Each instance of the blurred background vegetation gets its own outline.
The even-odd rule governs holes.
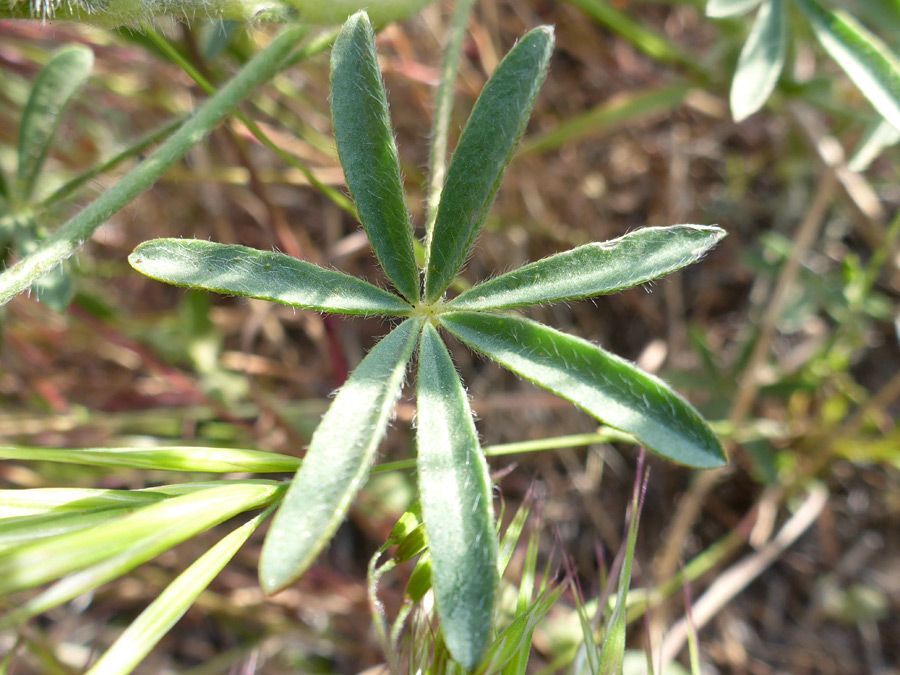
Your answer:
[[[857,151],[879,116],[800,22],[795,22],[785,75],[765,109],[737,125],[727,108],[730,80],[750,23],[746,17],[711,21],[701,1],[484,0],[476,3],[464,45],[450,139],[454,139],[484,81],[518,36],[538,24],[555,24],[558,41],[547,82],[466,274],[468,283],[587,241],[611,239],[641,226],[717,222],[730,234],[706,259],[659,283],[595,301],[535,309],[532,315],[657,371],[697,405],[726,441],[732,464],[725,470],[697,474],[653,458],[633,570],[633,587],[655,588],[689,565],[701,660],[712,673],[900,673],[900,318],[898,149],[877,147],[870,158]],[[295,163],[289,166],[232,117],[146,193],[100,228],[71,265],[75,300],[60,313],[23,294],[4,307],[0,356],[0,443],[68,447],[182,443],[256,448],[301,456],[328,398],[387,327],[375,319],[326,317],[260,302],[188,292],[148,280],[127,267],[126,254],[149,237],[194,237],[281,251],[383,283],[363,232],[333,196],[344,187],[330,132],[327,41],[315,30],[308,58],[280,74],[240,107]],[[366,564],[416,494],[412,471],[374,473],[329,549],[295,587],[267,600],[257,585],[258,532],[136,673],[356,673],[384,662],[367,599]],[[13,167],[18,125],[33,80],[59,44],[84,43],[96,53],[93,75],[68,108],[38,189],[44,195],[194,109],[205,94],[176,61],[188,62],[216,86],[271,38],[271,27],[208,21],[115,30],[0,20],[0,165]],[[624,542],[623,525],[635,478],[636,451],[628,445],[568,442],[490,460],[507,522],[523,501],[531,500],[538,561],[563,592],[534,634],[530,672],[570,672],[581,635],[577,607],[603,593],[604,573]],[[183,569],[216,539],[211,534],[187,542],[132,573],[13,631],[0,632],[0,666],[14,673],[78,673]],[[377,38],[414,222],[423,228],[425,173],[433,98],[452,3],[438,2]],[[456,346],[452,352],[467,384],[484,446],[595,432],[595,422],[569,405]],[[164,480],[152,472],[21,462],[0,463],[0,487],[68,486],[138,488]],[[681,652],[684,606],[678,582],[672,600],[658,599],[629,633],[630,648]],[[896,2],[862,0],[844,5],[897,50],[900,16]],[[414,407],[403,398],[378,463],[412,457]],[[46,210],[40,222],[48,231],[115,180],[138,156],[92,178],[71,203]],[[410,568],[401,566],[382,581],[379,594],[389,614],[396,613]],[[523,545],[506,572],[514,585],[527,565]]]

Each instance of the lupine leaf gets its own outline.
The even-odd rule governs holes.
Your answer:
[[[611,241],[587,244],[524,266],[471,288],[447,304],[454,310],[490,310],[577,299],[615,292],[646,282],[679,269],[694,262],[726,235],[725,231],[718,227],[694,225],[678,225],[669,227],[643,228]]]
[[[900,60],[883,41],[865,28],[849,15],[841,11],[830,12],[814,0],[796,0],[797,4],[807,17],[818,39],[827,53],[836,61],[884,119],[900,130]]]
[[[131,672],[189,608],[200,594],[237,552],[268,514],[267,512],[259,515],[221,540],[192,564],[169,585],[128,627],[87,673],[87,675],[124,675]]]
[[[434,301],[445,291],[465,261],[489,211],[511,157],[523,134],[539,89],[545,77],[554,40],[552,27],[539,27],[526,34],[504,58],[485,85],[472,112],[451,160],[440,202],[428,257],[425,287],[426,302]]]
[[[408,362],[414,348],[420,323],[415,320],[407,320],[376,345],[353,372],[341,389],[313,435],[309,449],[270,528],[263,547],[259,570],[261,584],[266,593],[274,593],[299,578],[326,544],[342,520],[350,503],[361,486],[400,393]]]
[[[58,126],[62,112],[69,101],[89,76],[93,65],[93,54],[88,47],[76,45],[59,50],[41,72],[35,82],[23,113],[19,132],[18,151],[18,163],[15,193],[16,198],[24,202],[31,197],[35,184]]]
[[[207,489],[154,503],[115,520],[87,530],[74,532],[24,545],[0,555],[0,594],[6,594],[33,587],[125,552],[160,531],[183,532],[186,538],[238,514],[271,503],[281,490],[280,486],[240,484]]]
[[[334,313],[407,315],[412,307],[399,297],[357,278],[279,253],[262,251],[244,246],[222,244],[201,240],[157,239],[141,243],[129,257],[129,262],[134,269],[151,278],[171,284],[221,293],[273,301],[301,308]]]
[[[788,28],[788,14],[783,0],[766,0],[761,7],[755,19],[754,24],[740,55],[730,91],[730,105],[733,118],[739,123],[760,109],[772,93],[784,67],[789,37]]]
[[[413,303],[419,299],[420,285],[419,271],[414,258],[412,229],[404,197],[398,154],[391,126],[385,91],[375,52],[374,32],[365,11],[360,11],[347,20],[334,44],[331,60],[331,105],[336,144],[348,186],[356,204],[359,216],[382,268],[403,296]]]
[[[631,434],[642,444],[663,457],[696,468],[711,468],[726,464],[725,454],[715,436],[693,407],[660,380],[639,370],[633,365],[584,340],[557,331],[538,323],[520,318],[482,313],[459,312],[441,315],[441,324],[452,334],[466,344],[520,375],[570,401],[607,425]]]
[[[489,642],[497,581],[497,545],[494,529],[490,481],[466,395],[450,357],[437,332],[431,324],[425,324],[420,342],[417,401],[417,428],[419,494],[432,564],[432,584],[444,638],[452,656],[468,670],[474,669]]]
[[[78,449],[10,446],[0,446],[0,459],[10,459],[59,462],[94,466],[115,467],[155,470],[219,473],[241,472],[252,473],[272,473],[297,471],[301,460],[291,456],[261,451],[230,448],[176,446],[152,448],[88,448]]]
[[[722,18],[739,16],[749,12],[761,3],[764,0],[709,0],[706,6],[706,16],[713,18]]]

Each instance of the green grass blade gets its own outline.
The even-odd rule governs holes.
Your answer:
[[[432,584],[444,639],[454,659],[468,670],[474,669],[489,642],[498,578],[497,566],[498,550],[495,534],[490,481],[486,462],[482,454],[467,397],[449,354],[435,328],[427,323],[421,334],[417,395],[417,429],[419,494],[432,564]]]
[[[452,158],[438,209],[431,245],[428,251],[425,287],[426,301],[432,302],[442,295],[464,263],[489,211],[511,157],[523,134],[537,95],[545,77],[554,41],[551,27],[540,27],[527,33],[505,57],[487,82],[476,103]]]
[[[143,539],[151,537],[160,530],[187,532],[185,538],[243,512],[269,504],[280,494],[281,486],[244,484],[211,488],[160,501],[115,520],[84,531],[73,532],[22,546],[0,555],[0,594],[6,594],[36,586],[127,551]]]
[[[766,0],[758,12],[750,33],[740,55],[730,91],[730,104],[732,115],[735,121],[740,122],[759,110],[770,96],[775,87],[784,67],[789,39],[788,26],[788,15],[784,0]]]
[[[608,624],[600,652],[600,675],[617,675],[621,673],[625,652],[627,621],[627,602],[631,583],[632,569],[639,525],[643,503],[643,492],[646,487],[646,474],[643,474],[643,455],[638,463],[638,474],[631,506],[631,520],[628,528],[626,548],[622,568],[619,576],[616,603]]]
[[[268,593],[275,593],[300,577],[327,543],[342,520],[353,498],[361,486],[400,393],[408,362],[414,349],[420,323],[409,319],[380,341],[353,372],[341,389],[313,435],[310,447],[271,526],[263,546],[259,572],[262,587]]]
[[[87,79],[92,69],[94,57],[90,49],[80,44],[59,50],[41,72],[35,82],[23,113],[19,132],[18,149],[18,163],[15,187],[15,198],[23,204],[31,198],[38,177],[59,124],[65,106]]]
[[[24,490],[20,489],[0,490],[0,518],[14,518],[51,512],[72,511],[79,511],[87,509],[116,507],[148,504],[158,501],[163,498],[154,492],[125,490],[82,488],[36,488]]]
[[[410,305],[397,296],[357,278],[279,253],[263,251],[243,246],[220,244],[203,240],[157,239],[141,243],[129,257],[129,263],[139,272],[151,278],[171,284],[226,294],[268,300],[300,308],[333,313],[408,315],[411,309]]]
[[[102,448],[64,449],[17,446],[0,446],[0,459],[10,459],[34,461],[46,461],[109,467],[131,468],[153,470],[222,473],[238,472],[253,473],[274,473],[297,471],[301,461],[294,457],[274,453],[243,449],[181,446],[154,448]]]
[[[412,228],[404,197],[399,159],[391,125],[385,91],[376,55],[373,29],[365,12],[360,11],[348,19],[333,46],[331,61],[331,107],[336,144],[347,183],[377,258],[389,279],[394,283],[399,292],[411,302],[418,302],[420,290],[419,272],[414,257]]]
[[[229,114],[232,109],[258,86],[277,73],[282,62],[306,32],[303,25],[287,27],[264,49],[251,59],[237,75],[214,96],[201,105],[189,119],[151,155],[137,165],[115,185],[54,232],[39,248],[0,274],[0,306],[5,304],[74,253],[97,228],[149,187]]]
[[[137,504],[131,507],[105,507],[58,513],[45,513],[0,519],[0,554],[30,542],[89,528],[121,516],[141,506]]]
[[[480,284],[464,292],[447,305],[454,310],[488,310],[586,298],[632,287],[675,271],[696,261],[727,234],[719,227],[692,225],[677,225],[672,227],[644,228],[607,242],[589,244],[545,258]]]
[[[900,60],[881,39],[870,32],[849,15],[841,11],[832,12],[824,8],[815,0],[796,0],[797,4],[807,17],[822,47],[840,66],[884,119],[900,130]]]
[[[237,552],[267,515],[268,511],[259,515],[224,538],[192,564],[169,585],[126,629],[88,672],[88,675],[124,675],[131,672],[189,608],[200,594],[212,581]]]
[[[461,312],[441,315],[441,324],[453,335],[472,348],[538,385],[572,402],[605,424],[633,435],[640,443],[661,456],[694,468],[711,468],[726,464],[724,451],[713,433],[694,408],[660,380],[639,370],[635,366],[587,341],[565,334],[535,322],[511,316]]]
[[[736,17],[747,13],[759,5],[764,0],[708,0],[706,7],[706,15],[711,18],[719,18]]]

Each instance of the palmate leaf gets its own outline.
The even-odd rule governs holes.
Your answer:
[[[348,186],[355,202],[359,216],[382,268],[403,296],[412,303],[419,299],[420,279],[414,255],[412,229],[404,198],[399,160],[391,126],[385,91],[375,52],[374,32],[365,12],[360,11],[347,20],[334,44],[331,60],[331,105],[336,144]]]
[[[709,0],[706,6],[706,15],[711,18],[723,18],[739,16],[748,13],[764,0]]]
[[[677,225],[669,227],[644,228],[607,242],[589,244],[548,257],[482,283],[464,292],[449,302],[447,307],[455,310],[489,310],[571,300],[611,293],[638,285],[675,271],[694,262],[726,235],[725,231],[718,227],[695,225]]]
[[[822,47],[840,66],[884,119],[897,129],[900,129],[900,60],[883,41],[865,28],[851,16],[841,11],[829,11],[814,0],[794,0],[808,19]]]
[[[788,14],[783,0],[765,0],[756,17],[751,31],[740,55],[730,91],[730,104],[732,115],[735,121],[740,122],[760,109],[772,93],[784,67],[789,37],[788,28]]]
[[[441,197],[428,256],[425,285],[425,300],[432,303],[441,296],[462,266],[483,224],[513,153],[525,129],[539,89],[545,78],[554,40],[552,28],[544,26],[528,32],[503,59],[483,88],[452,157]]]
[[[152,537],[161,531],[182,533],[187,538],[244,511],[267,505],[279,495],[282,489],[279,485],[236,484],[211,488],[168,499],[146,506],[120,518],[87,530],[69,533],[17,547],[0,555],[0,594],[6,594],[33,587],[125,552],[135,547],[141,539]]]
[[[468,670],[474,669],[489,641],[497,580],[497,542],[494,531],[490,481],[466,395],[447,350],[434,327],[428,323],[423,330],[420,343],[417,402],[417,430],[419,495],[432,564],[432,585],[445,641],[453,657]]]
[[[129,256],[129,262],[134,269],[151,278],[171,284],[226,294],[268,300],[305,309],[348,314],[375,314],[405,316],[411,312],[411,306],[397,296],[357,278],[279,253],[262,251],[244,246],[220,244],[201,240],[157,239],[142,243]]]
[[[415,345],[420,325],[419,320],[407,320],[379,342],[355,369],[341,389],[313,435],[309,449],[274,519],[263,546],[259,570],[261,586],[268,593],[274,593],[299,578],[330,539],[362,484],[400,393],[407,366]]]
[[[18,163],[15,187],[15,197],[22,202],[27,201],[30,197],[56,131],[64,108],[88,77],[93,65],[93,54],[88,47],[77,45],[59,50],[41,72],[34,84],[22,116],[18,145]]]
[[[200,594],[237,552],[268,514],[264,512],[225,537],[193,563],[166,588],[127,628],[89,671],[86,675],[123,675],[131,672],[189,608]]]
[[[715,436],[693,407],[660,380],[639,370],[631,364],[584,340],[562,333],[538,323],[517,317],[468,312],[442,314],[439,322],[452,334],[470,347],[538,385],[572,402],[605,424],[633,435],[640,443],[661,456],[694,468],[714,468],[726,464],[724,452]]]

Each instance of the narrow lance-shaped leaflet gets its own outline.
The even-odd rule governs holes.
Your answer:
[[[425,299],[431,303],[442,295],[464,263],[489,211],[512,155],[523,134],[539,90],[545,78],[554,40],[552,27],[543,26],[530,31],[506,55],[484,86],[453,154],[442,193],[427,259]]]
[[[748,12],[760,4],[763,0],[709,0],[706,6],[706,16],[713,18],[722,18],[739,16]]]
[[[21,203],[30,199],[37,179],[57,130],[63,110],[69,101],[87,79],[93,66],[94,56],[89,48],[79,45],[64,48],[57,52],[40,74],[34,84],[22,116],[18,145],[18,162],[14,196]]]
[[[783,0],[766,0],[759,10],[750,33],[740,55],[730,91],[730,106],[734,120],[740,122],[759,110],[770,96],[775,87],[784,67],[789,37],[788,28],[788,14]]]
[[[347,183],[376,256],[388,277],[407,300],[414,302],[419,299],[419,272],[414,257],[412,229],[404,197],[398,154],[392,131],[385,91],[376,56],[373,30],[366,13],[361,11],[353,15],[344,25],[333,46],[331,58],[331,107],[336,144]]]
[[[631,364],[584,340],[560,332],[538,323],[518,317],[465,312],[443,314],[439,320],[448,331],[467,345],[536,384],[572,402],[605,424],[631,434],[650,450],[670,460],[696,468],[722,467],[726,462],[724,451],[713,433],[694,408],[660,380],[639,370]]]
[[[675,271],[696,261],[726,235],[725,231],[718,227],[695,225],[677,225],[669,227],[644,228],[610,241],[592,243],[545,258],[484,282],[464,292],[449,302],[447,307],[455,310],[491,310],[586,298],[611,293],[638,285]]]
[[[274,519],[263,546],[259,570],[261,586],[269,594],[285,587],[301,576],[329,540],[342,520],[353,498],[361,487],[401,390],[408,362],[413,351],[420,325],[419,320],[407,320],[379,342],[362,361],[342,387],[313,435],[309,449]]]
[[[900,131],[900,60],[883,41],[860,24],[851,16],[841,11],[830,11],[814,0],[794,0],[807,17],[822,47],[840,66],[884,119]]]
[[[465,392],[450,357],[435,328],[426,323],[420,341],[417,401],[417,428],[419,496],[432,563],[432,584],[445,642],[454,658],[469,670],[474,669],[489,642],[497,581],[497,544],[494,530],[490,480]]]
[[[157,239],[145,242],[138,246],[128,259],[133,268],[151,278],[171,284],[220,293],[273,301],[299,308],[335,313],[407,316],[412,307],[399,297],[360,279],[279,253],[262,251],[244,246],[222,244],[201,240]]]

